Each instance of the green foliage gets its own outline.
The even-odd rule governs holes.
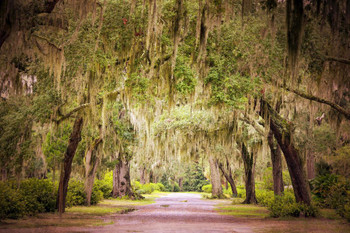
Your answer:
[[[113,171],[110,171],[105,174],[103,179],[101,180],[95,179],[94,188],[95,189],[96,187],[96,189],[101,191],[103,195],[103,198],[107,199],[108,198],[112,197],[113,183]]]
[[[40,180],[35,178],[30,178],[32,179],[27,179],[22,181],[20,185],[20,191],[23,197],[23,201],[25,202],[26,208],[26,214],[32,214],[44,212],[54,212],[56,205],[56,193],[55,195],[56,190],[53,185],[51,181],[44,179]]]
[[[23,216],[25,213],[25,203],[22,198],[22,195],[18,191],[17,189],[12,187],[9,183],[0,182],[0,219],[11,218],[16,219]]]
[[[350,178],[350,145],[347,145],[340,148],[335,151],[335,155],[332,159],[331,166],[332,164],[332,171],[337,174],[347,178]]]
[[[148,88],[150,85],[149,79],[140,76],[134,73],[125,81],[126,83],[126,87],[130,89],[131,92],[133,97],[140,102],[144,102],[149,99],[149,95],[147,93]]]
[[[202,191],[206,193],[211,193],[212,191],[212,186],[213,185],[210,184],[202,186]]]
[[[314,151],[318,153],[325,154],[330,154],[336,144],[336,136],[334,131],[332,127],[328,124],[325,123],[320,126],[314,128],[313,135],[312,146]]]
[[[65,152],[67,148],[70,134],[71,132],[71,128],[72,128],[70,124],[63,124],[55,130],[54,133],[49,132],[46,136],[44,143],[42,145],[43,152],[46,157],[47,163],[50,169],[56,169],[59,165],[63,158]]]
[[[168,174],[163,174],[163,175],[160,182],[161,182],[161,185],[162,183],[165,189],[165,191],[170,192],[176,192],[180,191],[180,188],[178,184],[174,181],[169,179],[170,178],[166,175]]]
[[[256,189],[256,197],[259,205],[265,206],[266,207],[271,205],[274,201],[274,196],[275,198],[274,192],[270,190],[260,189]]]
[[[183,184],[183,190],[186,191],[194,191],[201,192],[203,186],[209,184],[209,182],[205,177],[202,169],[197,162],[192,164],[187,168],[187,169],[185,173]]]
[[[41,180],[34,178],[24,180],[19,184],[19,188],[17,188],[17,183],[12,181],[4,182],[0,182],[0,219],[9,218],[17,218],[21,217],[25,215],[33,215],[38,213],[47,212],[51,212],[55,210],[56,202],[56,190],[53,185],[51,181],[45,179]]]
[[[177,56],[176,64],[174,72],[174,75],[176,79],[176,90],[180,93],[184,95],[193,93],[195,89],[196,83],[197,85],[197,80],[194,76],[193,72],[190,66],[189,67],[190,62],[188,58],[183,56]]]
[[[269,167],[265,169],[263,175],[263,181],[262,188],[270,190],[273,190],[273,178],[272,167]],[[284,186],[288,186],[292,185],[290,176],[288,171],[283,171],[283,182]]]
[[[133,187],[136,193],[141,194],[150,194],[154,192],[155,191],[161,192],[163,191],[167,191],[165,186],[161,183],[153,183],[141,184],[140,182],[136,181],[133,182]]]
[[[71,179],[69,182],[67,195],[66,200],[66,206],[71,207],[71,206],[80,205],[85,205],[86,203],[86,195],[84,186],[84,182],[81,181],[76,179]],[[104,193],[96,187],[93,187],[91,198],[91,203],[92,205],[96,204],[103,199],[104,195]]]
[[[336,209],[336,211],[340,216],[344,217],[349,220],[350,191],[350,184],[349,180],[343,177],[332,174],[327,174],[323,176],[317,176],[311,183],[312,187],[312,191],[316,204],[324,208],[329,208]]]
[[[306,217],[313,217],[317,216],[318,212],[318,209],[313,205],[308,206],[302,203],[296,203],[295,200],[294,196],[292,193],[286,192],[284,195],[280,196],[275,196],[274,201],[270,203],[269,202],[268,208],[270,211],[270,216],[273,217],[286,217],[290,216],[295,217],[300,217],[298,216],[303,215]]]

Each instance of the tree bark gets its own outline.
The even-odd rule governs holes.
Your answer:
[[[314,179],[316,177],[315,164],[315,155],[312,153],[314,152],[308,151],[307,156],[307,177],[310,181],[310,179]]]
[[[220,173],[220,172],[217,159],[212,156],[210,156],[209,159],[210,169],[210,173],[212,188],[212,198],[222,198],[223,196],[223,192],[221,184]]]
[[[62,166],[61,164],[61,170],[59,186],[58,192],[57,203],[57,207],[60,214],[60,215],[65,212],[65,205],[68,186],[68,184],[70,177],[72,162],[77,148],[79,143],[81,140],[81,133],[83,126],[83,118],[79,116],[76,119],[74,124],[72,133],[71,133],[68,146],[64,156],[64,162]]]
[[[146,171],[145,166],[141,166],[143,167],[140,169],[140,184],[145,184],[146,183],[145,180],[145,169]]]
[[[132,190],[130,179],[130,170],[129,161],[128,161],[120,154],[118,157],[118,161],[116,165],[115,166],[113,173],[113,189],[112,193],[113,197],[122,197],[127,196],[131,198],[134,198],[134,194]]]
[[[274,194],[277,195],[281,195],[284,191],[283,176],[282,167],[282,163],[281,150],[278,144],[275,143],[273,136],[273,133],[270,129],[268,136],[268,143],[270,148],[272,165],[273,177],[273,186]]]
[[[232,192],[232,196],[236,197],[238,193],[237,194],[237,189],[234,181],[232,176],[232,172],[230,168],[229,167],[228,165],[227,168],[228,172],[225,171],[223,164],[219,163],[219,167],[222,173],[229,184],[230,184]]]
[[[179,181],[179,186],[181,193],[183,190],[183,177],[179,178],[178,183]]]
[[[99,163],[100,161],[98,157],[97,158],[97,154],[96,150],[98,146],[102,141],[102,140],[103,139],[99,138],[95,140],[93,144],[88,150],[85,157],[85,182],[86,202],[87,206],[91,206],[91,199],[94,181]]]
[[[302,202],[310,206],[311,200],[309,186],[306,180],[301,159],[299,152],[295,147],[293,142],[291,139],[291,131],[292,125],[284,119],[263,99],[261,99],[261,106],[260,115],[264,118],[269,118],[270,123],[270,127],[285,157],[292,182],[294,192],[295,196],[297,202]]]
[[[255,193],[255,166],[254,155],[253,153],[249,153],[246,146],[245,147],[245,143],[241,143],[241,151],[244,164],[245,174],[245,180],[246,194],[246,198],[243,203],[246,204],[257,204],[257,201]]]

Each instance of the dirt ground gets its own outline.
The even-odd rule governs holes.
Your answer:
[[[286,232],[298,233],[305,232],[350,232],[350,225],[344,221],[323,219],[304,219],[279,220],[268,218],[251,218],[226,215],[222,215],[215,211],[216,205],[230,204],[229,200],[220,201],[208,200],[202,199],[200,194],[181,193],[172,193],[156,199],[154,204],[142,206],[138,206],[136,211],[126,214],[117,214],[102,217],[105,222],[113,222],[113,224],[102,226],[88,227],[60,227],[28,228],[0,229],[0,232],[26,232],[90,232],[103,233],[116,232],[150,232],[154,233],[161,232],[236,232],[242,233],[257,232],[275,233]]]

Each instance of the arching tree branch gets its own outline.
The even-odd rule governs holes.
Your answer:
[[[350,120],[350,112],[345,109],[339,105],[333,102],[320,98],[316,96],[311,95],[298,90],[296,90],[286,87],[283,88],[286,90],[292,92],[298,95],[299,96],[309,100],[328,105],[337,111],[342,114],[349,120]]]

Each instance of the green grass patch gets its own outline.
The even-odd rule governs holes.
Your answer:
[[[248,217],[265,218],[269,216],[269,212],[267,208],[254,205],[236,204],[238,205],[219,205],[217,209],[216,209],[220,214],[225,215],[230,215],[238,217]]]
[[[101,205],[95,206],[89,206],[91,207],[83,206],[75,206],[66,210],[67,213],[80,214],[88,215],[101,216],[110,214],[121,213],[129,212],[134,209],[133,208],[123,207],[110,207],[106,206],[99,204]]]
[[[27,217],[21,219],[15,220],[11,219],[7,219],[1,222],[0,223],[0,229],[6,229],[29,228],[33,228],[56,227],[89,227],[109,225],[115,222],[110,220],[105,220],[96,216],[88,215],[87,214],[71,213],[68,212],[63,214],[61,218],[59,217],[57,213],[48,213],[38,214],[37,216]]]
[[[326,218],[329,219],[338,220],[342,219],[336,212],[334,209],[320,209],[320,217]]]

